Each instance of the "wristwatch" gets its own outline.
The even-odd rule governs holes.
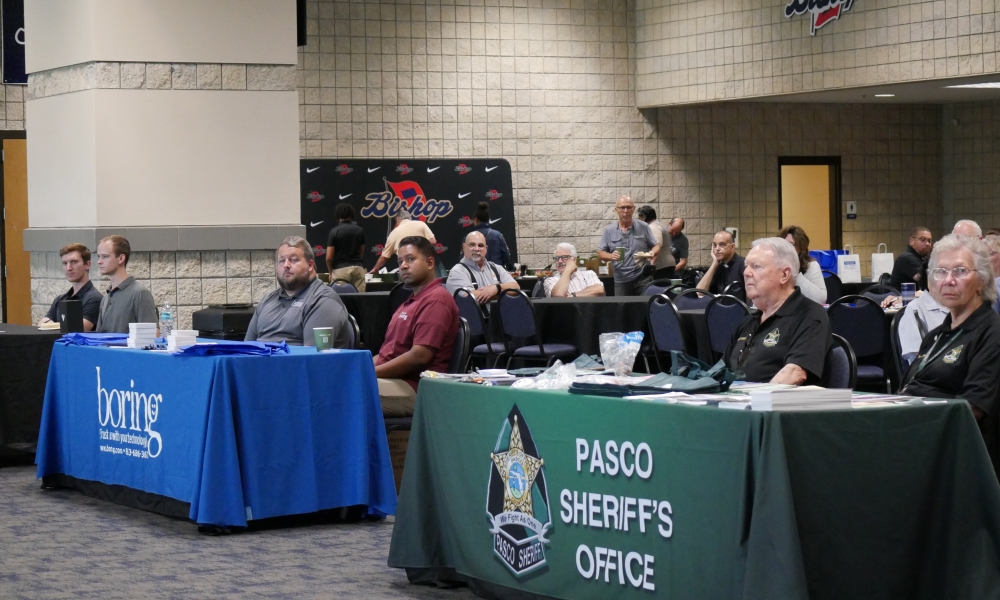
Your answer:
[[[497,293],[499,294],[503,291],[502,290],[501,284],[497,283],[498,284],[495,284],[497,289]]]
[[[571,296],[574,297],[578,296],[577,295],[577,293],[575,292],[571,292]]]

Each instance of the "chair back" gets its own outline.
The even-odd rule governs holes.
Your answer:
[[[864,289],[861,294],[874,300],[880,304],[884,300],[890,295],[899,297],[902,294],[892,286],[879,283],[880,284],[874,284]]]
[[[879,285],[890,286],[891,276],[889,273],[882,273],[879,278],[877,283]]]
[[[344,279],[335,279],[329,286],[338,294],[354,294],[358,293],[357,288],[350,282]]]
[[[643,296],[653,296],[662,294],[666,292],[669,286],[662,286],[651,284],[643,291]]]
[[[665,292],[669,298],[674,299],[677,295],[685,290],[690,289],[690,287],[684,284],[670,285]]]
[[[724,353],[734,333],[743,319],[750,314],[749,308],[739,299],[734,296],[724,294],[712,298],[705,309],[706,323],[709,336],[711,349],[716,360]]]
[[[857,381],[857,364],[856,357],[849,342],[839,335],[833,334],[831,347],[827,354],[824,367],[824,373],[822,379],[823,387],[839,389],[854,389]]]
[[[504,350],[509,354],[519,346],[513,346],[511,339],[528,341],[531,337],[536,337],[536,325],[534,308],[526,293],[521,290],[506,289],[499,298],[496,313],[500,320],[500,324],[503,335]],[[537,342],[541,351],[541,343],[540,338]]]
[[[348,319],[350,344],[349,349],[358,349],[361,345],[359,325],[353,315],[347,314]]]
[[[883,356],[887,345],[888,324],[884,311],[875,300],[862,295],[849,295],[840,298],[829,306],[828,315],[832,332],[845,338],[851,346],[857,358],[878,357]]]
[[[827,291],[827,300],[843,297],[843,284],[838,275],[831,271],[823,270],[822,272]]]
[[[667,353],[674,350],[686,352],[681,326],[676,306],[665,293],[651,297],[647,305],[647,319],[652,338],[652,345],[655,351]]]
[[[676,310],[705,309],[710,301],[714,297],[711,293],[693,288],[689,288],[678,292],[673,300]]]
[[[469,360],[470,352],[470,326],[468,321],[463,317],[459,316],[459,321],[458,328],[447,372],[454,374],[460,374],[466,372],[466,368]]]
[[[732,281],[724,288],[722,294],[725,295],[736,296],[734,295],[743,291],[743,285],[741,281]]]
[[[469,328],[471,337],[484,336],[489,344],[489,333],[482,307],[476,299],[467,289],[457,289],[454,294],[454,298],[459,311],[459,316],[465,319]]]
[[[412,289],[404,286],[405,285],[401,282],[392,287],[389,293],[389,314],[394,315],[396,311],[412,294]]]
[[[890,340],[897,384],[905,374],[908,365],[904,364],[902,347],[899,335],[899,326],[907,307],[903,306],[893,317],[890,327]]]
[[[544,282],[546,278],[543,277],[538,279],[538,280],[533,287],[531,293],[531,298],[544,298],[545,296]]]

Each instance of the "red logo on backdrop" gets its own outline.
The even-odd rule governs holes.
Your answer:
[[[325,198],[325,196],[321,194],[317,191],[313,191],[306,195],[307,199],[311,200],[311,202],[315,203]]]
[[[410,173],[414,170],[413,169],[404,163],[405,164],[400,164],[396,169],[397,172],[404,175]]]
[[[325,254],[325,248],[320,245],[316,245],[315,250],[316,254]]]
[[[784,11],[785,16],[789,18],[810,12],[811,18],[810,34],[815,35],[817,30],[840,17],[842,13],[850,10],[855,0],[789,0]]]
[[[473,170],[465,164],[462,163],[457,166],[453,169],[461,175],[467,174]]]
[[[378,244],[374,246],[373,245],[372,250],[373,254],[380,255],[381,255],[384,250],[384,245],[382,244]]]
[[[441,254],[448,250],[448,247],[447,247],[440,243],[435,244],[435,251],[437,254]]]
[[[353,168],[348,167],[346,164],[340,164],[335,170],[343,176],[353,171]]]
[[[496,200],[503,196],[503,194],[494,189],[490,189],[492,190],[487,191],[485,195],[492,201]]]
[[[408,209],[413,206],[414,201],[419,197],[424,198],[426,197],[419,184],[413,181],[406,181],[395,183],[386,181],[387,185],[391,188],[395,196],[406,202]]]
[[[405,208],[413,218],[432,223],[438,218],[450,214],[454,208],[450,200],[437,200],[427,198],[419,184],[413,181],[391,182],[383,178],[387,189],[383,192],[375,192],[367,194],[365,198],[369,205],[361,209],[360,214],[362,218],[386,218],[395,217],[401,209]]]
[[[458,223],[464,227],[468,227],[473,225],[473,220],[468,216],[462,216],[458,221]]]

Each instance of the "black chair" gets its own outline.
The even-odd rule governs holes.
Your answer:
[[[494,369],[505,354],[505,345],[501,342],[492,342],[488,325],[482,307],[467,289],[458,289],[454,294],[454,298],[459,310],[459,314],[467,323],[470,330],[470,346],[475,339],[476,344],[472,348],[469,358],[484,358]]]
[[[645,296],[653,296],[662,294],[666,292],[669,286],[665,286],[650,284],[644,291],[642,295]]]
[[[862,291],[861,294],[874,300],[880,304],[889,296],[901,297],[901,293],[893,287],[885,284],[878,283],[869,286]]]
[[[394,315],[396,311],[412,294],[412,289],[406,286],[402,283],[398,283],[389,291],[389,314]]]
[[[533,287],[531,293],[531,298],[542,298],[546,297],[545,292],[544,286],[544,282],[546,278],[543,277],[538,279],[538,280]]]
[[[647,316],[649,329],[652,339],[651,349],[654,355],[657,366],[661,372],[669,372],[669,364],[665,369],[660,353],[669,353],[675,350],[688,353],[684,342],[681,325],[677,312],[677,308],[667,295],[662,294],[651,297],[647,305]]]
[[[677,295],[686,290],[692,288],[684,284],[675,284],[677,285],[668,286],[667,290],[664,291],[666,295],[673,300]]]
[[[891,279],[891,275],[888,273],[882,273],[878,279],[878,285],[889,286]]]
[[[823,387],[839,389],[854,389],[857,381],[857,364],[855,355],[848,341],[839,335],[833,334],[831,347],[827,354],[824,367],[824,373],[822,379]]]
[[[714,360],[719,360],[725,351],[734,333],[743,319],[750,314],[749,308],[737,297],[723,294],[712,298],[705,309],[706,323]]]
[[[828,312],[832,332],[843,337],[850,343],[857,359],[857,383],[861,386],[868,385],[880,391],[891,393],[891,383],[887,366],[887,355],[889,331],[888,321],[883,310],[876,301],[868,297],[859,295],[849,295],[840,298],[830,305]]]
[[[733,281],[724,288],[722,294],[736,297],[735,294],[742,292],[743,288],[743,284],[739,281]]]
[[[843,290],[843,283],[837,274],[831,271],[823,270],[824,282],[826,285],[828,302],[829,301],[840,298],[844,295]]]
[[[342,279],[335,279],[329,286],[338,294],[354,294],[358,293],[357,288],[349,281]]]
[[[676,309],[680,310],[705,309],[714,295],[708,292],[694,288],[689,288],[677,293],[673,299]]]
[[[905,374],[908,367],[907,363],[904,361],[901,342],[899,336],[899,326],[907,307],[903,306],[893,317],[890,327],[890,341],[892,349],[892,354],[896,375],[893,388],[898,389],[902,379]]]
[[[452,355],[448,367],[447,373],[456,374],[460,374],[465,373],[470,354],[470,338],[471,338],[469,321],[459,315],[459,324],[452,351]]]
[[[350,343],[349,348],[354,349],[361,348],[360,333],[359,325],[353,315],[348,314],[348,319]]]
[[[505,352],[508,356],[507,369],[514,359],[544,361],[548,367],[558,358],[567,357],[576,357],[578,353],[576,345],[561,343],[543,343],[537,324],[535,310],[529,298],[523,291],[507,289],[500,297],[495,315],[499,317],[504,337]],[[523,340],[523,345],[514,346]],[[534,338],[534,343],[529,342]]]

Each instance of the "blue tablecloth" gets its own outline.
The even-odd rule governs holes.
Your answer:
[[[136,489],[190,503],[189,518],[200,524],[247,526],[247,520],[306,513],[343,506],[366,505],[373,514],[394,514],[396,497],[389,453],[370,352],[349,350],[319,353],[314,348],[293,348],[291,354],[272,356],[177,356],[160,352],[56,344],[50,363],[36,460],[38,477],[58,474]]]

